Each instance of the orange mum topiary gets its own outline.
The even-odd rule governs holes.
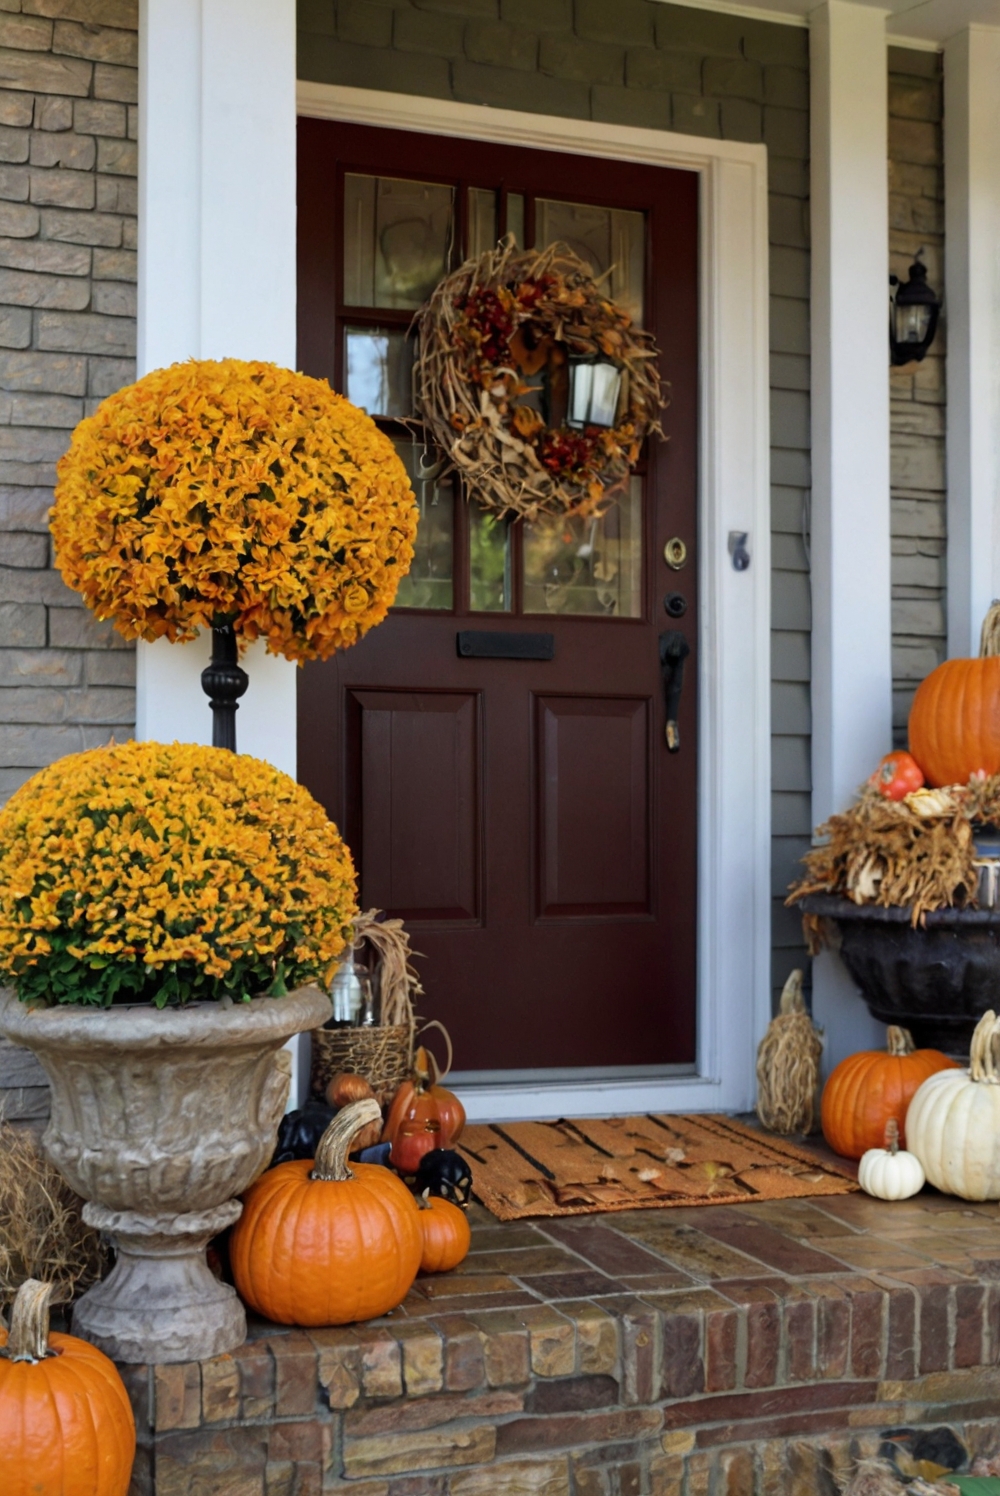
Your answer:
[[[298,661],[323,657],[354,643],[385,617],[412,559],[418,512],[405,469],[390,440],[370,418],[321,381],[268,364],[231,359],[192,361],[157,370],[111,396],[76,428],[69,450],[60,461],[51,525],[59,571],[101,620],[111,619],[125,638],[188,640],[220,619],[231,621],[242,640],[266,639],[269,651]]]

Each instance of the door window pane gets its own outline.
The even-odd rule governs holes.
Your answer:
[[[511,607],[510,569],[511,563],[510,528],[509,522],[490,513],[473,501],[468,504],[470,560],[470,607],[471,611],[508,612]]]
[[[642,479],[633,476],[628,492],[599,520],[550,516],[524,526],[524,612],[537,613],[641,617],[642,543]]]
[[[468,253],[470,257],[476,257],[496,246],[498,231],[497,194],[492,189],[470,188],[468,192],[468,217],[469,221],[468,244]]]
[[[345,330],[345,394],[350,401],[374,416],[397,418],[409,415],[412,407],[412,387],[411,378],[415,349],[414,339],[402,331],[347,326]]]
[[[446,271],[451,241],[453,192],[451,186],[347,173],[344,188],[344,300],[348,305],[414,309],[422,305]]]
[[[419,517],[413,562],[409,572],[400,583],[395,602],[396,607],[449,610],[454,606],[453,568],[454,486],[450,479],[440,483],[435,476],[441,464],[426,462],[430,455],[421,443],[397,440],[395,446],[408,472],[419,507]]]
[[[506,226],[507,232],[513,234],[516,246],[520,249],[525,248],[525,199],[522,193],[507,193],[507,211]]]
[[[542,248],[561,240],[583,259],[591,264],[598,278],[611,269],[608,285],[611,298],[627,311],[637,326],[642,326],[643,314],[645,259],[645,215],[640,212],[613,209],[539,198],[536,202],[536,246]]]

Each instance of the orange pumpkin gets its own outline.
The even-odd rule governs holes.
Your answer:
[[[439,1084],[440,1076],[436,1061],[423,1046],[416,1051],[413,1075],[399,1089],[393,1099],[381,1138],[392,1143],[391,1162],[402,1174],[414,1175],[423,1156],[432,1149],[450,1149],[463,1131],[466,1118],[465,1109],[455,1094]]]
[[[471,1243],[471,1232],[465,1212],[451,1202],[440,1197],[431,1196],[426,1190],[420,1200],[420,1220],[423,1236],[423,1248],[420,1270],[427,1273],[451,1271],[465,1259]]]
[[[353,1137],[381,1116],[377,1100],[365,1099],[348,1106],[333,1119],[319,1143],[315,1161],[297,1160],[284,1163],[262,1174],[245,1195],[243,1213],[233,1231],[229,1250],[237,1290],[249,1306],[275,1322],[305,1326],[339,1325],[380,1316],[401,1303],[416,1277],[423,1249],[419,1209],[410,1191],[391,1171],[378,1165],[346,1164]]]
[[[829,1147],[842,1156],[858,1159],[869,1149],[882,1147],[887,1123],[892,1119],[898,1126],[901,1146],[904,1141],[905,1116],[912,1096],[927,1077],[945,1068],[957,1068],[957,1062],[933,1049],[916,1050],[907,1029],[891,1026],[887,1030],[887,1051],[861,1051],[842,1060],[831,1073],[823,1092],[821,1107],[822,1130]]]
[[[965,784],[974,773],[983,772],[991,776],[1000,772],[1000,605],[994,601],[983,624],[979,658],[946,660],[926,677],[915,694],[909,717],[909,747],[931,786]]]
[[[337,1072],[328,1084],[324,1093],[326,1101],[336,1112],[357,1101],[374,1097],[374,1093],[367,1079],[353,1072]],[[357,1133],[351,1149],[356,1152],[377,1145],[381,1139],[382,1121],[380,1112],[379,1118]]]
[[[129,1398],[115,1366],[105,1354],[83,1340],[48,1330],[51,1285],[30,1279],[21,1285],[13,1305],[11,1331],[0,1330],[0,1488],[5,1496],[125,1496],[129,1486],[136,1445],[135,1425]]]

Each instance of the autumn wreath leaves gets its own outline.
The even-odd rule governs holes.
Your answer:
[[[664,403],[652,336],[634,327],[629,316],[604,294],[587,264],[561,243],[541,251],[519,252],[509,241],[467,263],[440,283],[417,320],[419,347],[413,374],[417,410],[434,441],[479,503],[489,510],[535,519],[540,513],[597,514],[624,486],[647,432],[660,432],[658,416]],[[620,379],[612,424],[570,426],[567,421],[572,366],[576,360],[599,360],[613,367]]]

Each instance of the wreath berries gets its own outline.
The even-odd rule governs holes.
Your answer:
[[[468,261],[439,284],[418,318],[419,350],[413,375],[417,410],[452,471],[458,471],[484,508],[534,519],[541,513],[598,514],[625,484],[647,432],[662,434],[658,415],[664,404],[652,336],[634,327],[628,314],[603,294],[588,265],[562,243],[541,251],[519,252],[509,239],[498,248]],[[571,428],[565,420],[572,358],[597,359],[614,364],[623,376],[614,426]]]

